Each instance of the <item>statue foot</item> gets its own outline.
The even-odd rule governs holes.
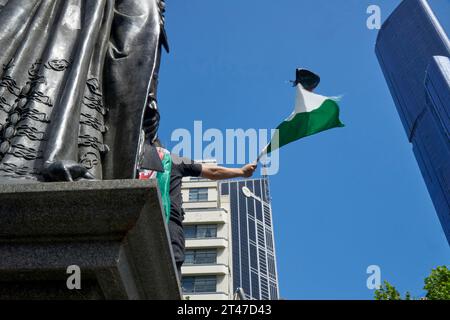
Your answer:
[[[48,162],[44,165],[43,174],[45,181],[50,182],[58,182],[69,181],[69,182],[85,180],[95,180],[95,178],[85,167],[78,163],[74,161],[68,160],[59,160],[61,161]]]

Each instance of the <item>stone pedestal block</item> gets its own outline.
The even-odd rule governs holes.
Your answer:
[[[159,193],[155,181],[123,180],[113,181],[89,181],[65,183],[45,183],[6,185],[0,185],[0,299],[180,299],[181,294],[175,266],[172,257],[167,227],[164,221]],[[79,267],[81,278],[81,289],[69,289],[67,285],[68,278],[76,274],[72,271],[67,273],[69,265]],[[68,282],[76,285],[76,280]]]

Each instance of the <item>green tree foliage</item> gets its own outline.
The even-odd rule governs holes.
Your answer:
[[[425,296],[427,300],[450,300],[450,269],[445,266],[440,266],[435,269],[433,269],[430,275],[424,280],[425,284],[424,288],[427,292]],[[387,281],[384,282],[380,289],[375,291],[375,300],[411,300],[412,298],[408,291],[403,299],[401,295],[397,289]]]
[[[384,281],[383,285],[379,289],[375,291],[375,300],[403,300],[398,290],[392,285],[388,282]],[[409,293],[406,293],[405,300],[410,300],[411,298]]]
[[[424,289],[427,290],[426,298],[430,300],[450,300],[450,270],[445,266],[441,266],[432,270],[431,274],[425,280],[425,285]]]

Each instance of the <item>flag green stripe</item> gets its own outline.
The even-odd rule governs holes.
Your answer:
[[[342,127],[344,126],[339,119],[339,108],[337,104],[334,100],[326,99],[320,107],[310,112],[297,113],[292,120],[282,122],[277,128],[278,129],[279,143],[279,148],[301,138],[312,135],[316,133],[337,127]],[[268,154],[277,147],[272,147],[272,142],[267,149]]]

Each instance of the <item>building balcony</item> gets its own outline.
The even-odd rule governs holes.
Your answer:
[[[205,210],[199,211],[192,210],[186,211],[185,217],[184,224],[200,224],[204,223],[213,224],[211,223],[218,224],[224,224],[228,222],[228,218],[226,210],[221,209],[212,209],[214,210],[203,211]]]
[[[200,238],[194,239],[196,238],[192,239],[186,239],[185,245],[186,249],[201,248],[227,248],[228,246],[228,240],[224,238]]]
[[[215,292],[213,293],[184,293],[184,295],[185,299],[194,300],[229,300],[229,296],[227,293],[219,292]]]
[[[218,182],[205,179],[193,180],[183,179],[183,183],[182,188],[185,189],[200,187],[201,188],[217,188],[217,183]]]
[[[182,268],[182,272],[183,276],[187,276],[208,275],[226,275],[230,272],[229,271],[227,266],[223,264],[194,264],[188,265],[184,264]]]
[[[198,210],[205,209],[213,209],[218,207],[218,204],[216,200],[209,200],[211,201],[205,200],[207,201],[183,201],[183,208],[186,210],[191,210],[200,209]]]

